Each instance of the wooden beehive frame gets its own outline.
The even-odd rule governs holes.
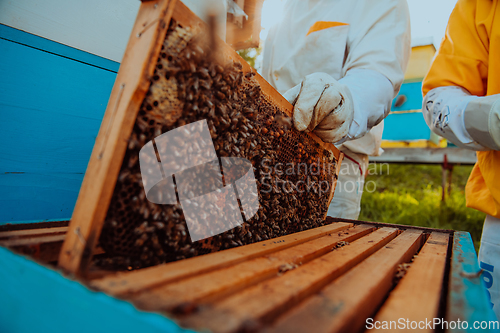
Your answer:
[[[143,1],[142,2],[108,104],[90,159],[59,259],[59,266],[69,274],[79,275],[85,272],[91,259],[98,241],[127,146],[127,142],[131,132],[141,104],[148,90],[158,56],[172,16],[181,25],[206,29],[205,24],[179,1],[173,0]],[[288,115],[292,115],[292,107],[269,83],[256,73],[255,77],[260,85],[264,95]],[[236,61],[242,64],[244,73],[254,71],[228,44],[220,42],[219,52],[224,61]],[[337,175],[344,155],[331,144],[324,143],[313,134],[308,133],[324,149],[331,151],[337,161]],[[327,202],[331,201],[334,191]],[[335,178],[332,185],[336,184]]]

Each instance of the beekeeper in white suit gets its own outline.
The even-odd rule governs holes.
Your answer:
[[[345,155],[334,198],[328,210],[328,216],[352,219],[358,219],[365,175],[368,167],[368,155],[379,156],[384,119],[389,113],[392,101],[400,89],[408,61],[410,50],[410,25],[408,7],[405,0],[287,0],[282,21],[270,31],[264,45],[262,75],[294,105],[293,118],[294,126],[300,131],[313,132],[326,142],[335,143]]]

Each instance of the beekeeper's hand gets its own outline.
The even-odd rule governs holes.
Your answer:
[[[471,95],[468,91],[461,87],[455,86],[446,86],[432,89],[425,95],[422,111],[426,122],[433,132],[444,137],[459,147],[479,151],[495,150],[500,151],[500,94],[481,97]]]
[[[347,135],[354,116],[354,108],[351,94],[347,86],[340,83],[329,75],[325,73],[318,72],[309,75],[298,85],[287,91],[283,96],[294,106],[293,113],[293,120],[295,128],[300,131],[313,132],[325,142],[336,143],[344,139]]]

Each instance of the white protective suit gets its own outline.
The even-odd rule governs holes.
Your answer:
[[[358,219],[365,175],[368,165],[368,155],[379,156],[383,125],[382,120],[388,115],[392,101],[401,88],[411,48],[410,25],[408,8],[406,0],[289,0],[285,4],[283,21],[270,30],[264,46],[262,75],[282,94],[301,82],[307,75],[318,72],[324,72],[348,87],[352,96],[354,107],[354,119],[351,125],[345,142],[337,147],[346,154],[340,174],[334,198],[328,212],[329,216],[353,219]]]

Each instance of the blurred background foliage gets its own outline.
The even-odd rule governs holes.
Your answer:
[[[429,165],[379,164],[371,167],[365,181],[365,191],[362,198],[360,220],[382,222],[445,229],[450,229],[470,232],[477,251],[479,244],[485,214],[465,206],[465,185],[473,166],[454,166],[452,177],[451,194],[446,196],[446,200],[442,202],[442,171],[440,165]],[[367,189],[374,192],[369,193]]]
[[[260,48],[254,48],[244,49],[236,52],[240,55],[240,56],[248,62],[254,69],[258,70],[260,69],[260,65],[258,60],[260,57],[258,56],[262,53],[262,48],[258,47]]]

